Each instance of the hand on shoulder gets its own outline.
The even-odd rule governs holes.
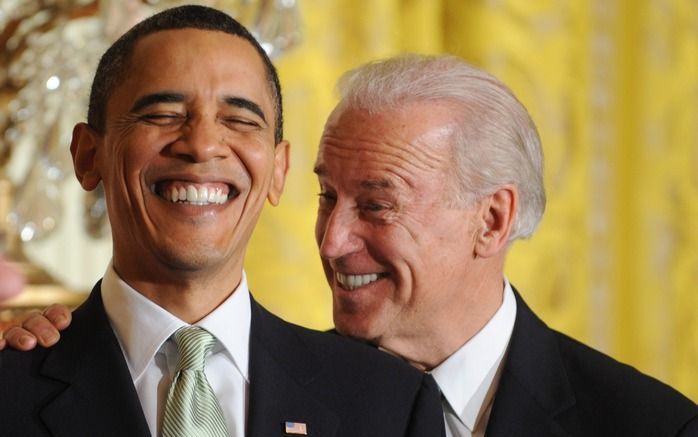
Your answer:
[[[33,312],[29,314],[21,321],[20,325],[10,327],[4,332],[0,334],[0,350],[8,346],[17,350],[26,351],[34,349],[37,345],[45,347],[49,347],[54,345],[60,340],[60,331],[66,329],[70,324],[72,319],[72,315],[69,309],[65,305],[54,304],[45,309],[43,312]]]

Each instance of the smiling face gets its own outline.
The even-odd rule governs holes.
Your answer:
[[[93,189],[101,179],[104,184],[114,243],[114,268],[129,283],[157,281],[172,283],[189,278],[206,278],[207,284],[220,279],[230,291],[239,281],[246,247],[266,197],[276,204],[281,191],[287,166],[288,144],[274,145],[274,108],[263,64],[259,55],[247,41],[227,33],[194,29],[177,29],[157,32],[144,37],[135,46],[127,76],[114,91],[107,104],[105,133],[102,137],[85,125],[77,126],[71,148],[78,177],[85,189]]]
[[[321,141],[315,170],[318,175],[321,189],[316,229],[316,237],[326,276],[332,289],[334,322],[339,332],[376,343],[398,352],[401,344],[414,343],[421,336],[433,331],[433,325],[453,314],[452,308],[467,304],[461,297],[463,288],[471,279],[475,236],[481,226],[476,207],[455,207],[452,177],[453,107],[445,102],[416,102],[405,104],[399,109],[372,114],[358,109],[338,107],[328,121]]]

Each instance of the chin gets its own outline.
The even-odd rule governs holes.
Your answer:
[[[217,263],[221,257],[217,255],[216,251],[212,249],[208,250],[201,250],[201,248],[191,249],[193,250],[182,251],[181,248],[177,249],[171,249],[162,251],[162,259],[171,267],[178,270],[189,271],[197,271],[206,269],[209,266]]]
[[[355,315],[340,314],[334,313],[334,321],[336,330],[342,335],[370,343],[374,343],[374,341],[378,336],[372,323],[364,317],[358,317]]]

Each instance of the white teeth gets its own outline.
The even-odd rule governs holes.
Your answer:
[[[194,186],[190,185],[186,187],[186,200],[189,202],[196,202],[198,199],[198,192],[197,190]]]
[[[228,199],[227,194],[224,194],[222,188],[210,188],[205,186],[198,188],[192,185],[188,185],[185,187],[173,187],[166,191],[160,194],[165,198],[175,203],[178,202],[185,202],[189,204],[199,205],[218,204],[224,204]]]
[[[336,279],[345,289],[349,290],[353,290],[360,287],[367,285],[378,280],[379,276],[377,273],[359,275],[345,274],[336,272]]]

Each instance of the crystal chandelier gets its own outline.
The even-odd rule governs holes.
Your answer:
[[[0,61],[0,167],[16,187],[11,208],[7,216],[11,231],[23,242],[41,240],[57,226],[62,214],[61,183],[73,172],[68,150],[73,126],[84,118],[92,77],[100,56],[113,41],[134,24],[157,11],[193,1],[159,0],[3,0],[0,4],[0,44],[4,44]],[[297,0],[211,0],[194,2],[218,8],[235,17],[252,32],[273,59],[300,42],[300,20]],[[101,237],[108,231],[106,211],[102,190],[85,193],[85,232],[94,237]]]

